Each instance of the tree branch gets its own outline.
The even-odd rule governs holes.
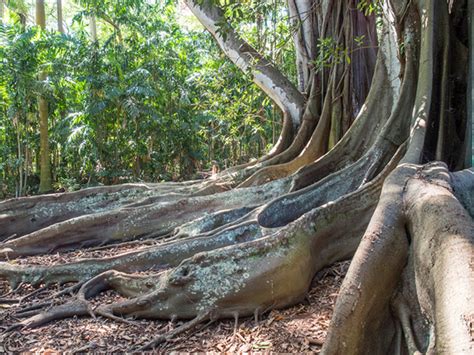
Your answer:
[[[266,59],[238,35],[234,29],[230,26],[226,26],[224,37],[219,30],[219,24],[226,23],[225,17],[221,9],[208,0],[204,0],[200,5],[197,0],[185,0],[186,4],[197,18],[216,40],[220,47],[229,59],[237,65],[242,71],[251,73],[253,77],[253,81],[271,98],[284,113],[289,115],[295,127],[299,125],[305,99],[303,95],[271,62]]]

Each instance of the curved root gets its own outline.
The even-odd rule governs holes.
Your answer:
[[[297,303],[304,298],[315,272],[327,265],[351,256],[371,214],[383,179],[373,181],[357,191],[311,211],[287,226],[276,230],[264,237],[255,234],[256,223],[249,221],[224,228],[212,236],[186,239],[163,246],[161,250],[172,250],[173,244],[189,245],[203,241],[209,242],[221,235],[222,247],[213,246],[211,251],[198,253],[194,250],[188,254],[195,254],[168,271],[137,276],[129,273],[138,270],[147,270],[148,266],[163,262],[157,257],[158,247],[114,257],[106,261],[98,260],[86,260],[44,269],[39,273],[31,272],[34,267],[19,268],[6,263],[1,265],[10,269],[10,280],[37,281],[41,275],[65,281],[80,275],[87,277],[74,302],[51,308],[37,315],[38,308],[27,310],[22,315],[31,317],[20,323],[20,326],[37,326],[49,321],[73,315],[101,315],[118,320],[127,317],[171,319],[192,319],[203,320],[203,314],[209,315],[212,319],[251,315],[273,308],[280,308]],[[86,301],[98,293],[110,288],[129,299],[94,309]],[[252,231],[240,244],[224,247],[229,234],[238,229]],[[351,228],[350,232],[341,229],[335,215],[345,214]],[[174,333],[156,338],[154,343],[165,340]],[[290,278],[293,284],[288,284]]]
[[[336,306],[328,338],[323,349],[324,354],[347,353],[390,353],[396,349],[405,349],[411,353],[433,351],[444,353],[468,354],[473,346],[472,333],[467,324],[474,314],[472,300],[474,296],[474,277],[472,263],[474,252],[474,225],[472,219],[453,194],[451,177],[444,163],[431,163],[423,166],[408,164],[400,165],[385,182],[380,201],[354,258],[343,284]],[[410,299],[410,308],[403,302],[402,298]]]
[[[72,219],[57,223],[29,234],[0,244],[0,259],[48,253],[55,251],[66,251],[80,248],[107,244],[113,242],[130,240],[140,238],[160,237],[169,235],[176,227],[206,214],[212,214],[223,210],[238,209],[234,214],[245,213],[245,208],[241,209],[251,201],[257,205],[262,204],[288,191],[290,181],[283,179],[273,183],[262,186],[225,192],[211,196],[202,196],[180,199],[176,201],[153,203],[149,205],[127,206],[110,211],[77,217]],[[226,218],[232,218],[233,212],[221,214],[224,223]],[[216,217],[215,225],[219,223]]]

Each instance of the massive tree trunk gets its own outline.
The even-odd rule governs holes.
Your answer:
[[[229,25],[225,37],[216,27],[226,18],[213,1],[185,1],[235,64],[252,74],[255,81],[283,111],[287,126],[276,149],[259,161],[225,171],[212,180],[157,184],[134,184],[88,189],[74,193],[15,199],[0,203],[0,258],[7,259],[147,238],[162,239],[164,243],[101,259],[90,258],[48,266],[0,262],[0,275],[14,287],[20,283],[40,284],[78,282],[79,293],[68,303],[36,312],[19,312],[30,317],[17,325],[30,328],[65,316],[94,314],[115,319],[126,316],[171,319],[193,319],[170,333],[152,339],[149,348],[204,320],[264,313],[269,309],[289,306],[302,301],[317,270],[338,261],[354,257],[341,289],[323,353],[469,353],[473,349],[474,295],[474,197],[474,170],[467,170],[465,155],[470,143],[465,132],[468,127],[467,102],[468,42],[467,1],[379,1],[380,13],[361,13],[367,2],[349,1],[289,0],[289,10],[299,30],[294,36],[298,69],[298,85],[292,84],[279,70],[245,42]],[[314,41],[331,36],[352,59],[333,62],[323,69],[312,66],[323,54]],[[111,287],[128,299],[92,309],[88,299]],[[367,39],[363,48],[355,48],[354,37]]]

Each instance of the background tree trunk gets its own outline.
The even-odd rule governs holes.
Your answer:
[[[57,3],[57,28],[60,33],[64,33],[63,14],[62,4],[62,0],[57,0],[56,5]]]
[[[93,13],[89,18],[89,30],[91,37],[92,41],[96,42],[98,38],[97,35],[97,24],[96,17]]]
[[[40,183],[39,192],[42,193],[47,192],[52,190],[52,184],[51,167],[49,143],[48,124],[48,103],[43,94],[38,97],[38,109],[40,132]],[[36,23],[43,31],[46,27],[46,20],[44,0],[36,0]],[[38,80],[43,83],[47,78],[47,73],[43,71],[39,75]]]
[[[0,0],[0,24],[3,24],[3,22],[5,14],[5,0]]]

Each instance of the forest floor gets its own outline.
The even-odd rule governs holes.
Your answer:
[[[321,271],[315,276],[305,302],[284,310],[274,310],[262,316],[258,323],[252,318],[240,319],[236,329],[234,320],[219,320],[212,324],[204,324],[157,347],[158,352],[250,352],[311,352],[318,353],[325,338],[336,298],[341,284],[349,265],[349,261],[336,264]],[[14,331],[7,334],[2,331],[16,322],[14,314],[20,307],[16,304],[0,304],[0,353],[37,352],[45,353],[56,352],[78,353],[85,352],[128,352],[139,347],[158,335],[166,332],[182,324],[181,322],[172,323],[168,321],[133,320],[128,324],[102,318],[78,317],[53,322],[40,328]],[[100,257],[124,251],[131,248],[116,247],[86,252],[81,251],[62,254],[26,258],[15,260],[16,263],[53,264],[86,257]],[[12,294],[7,294],[9,299],[18,299],[26,295],[30,295],[22,304],[27,305],[41,301],[64,288],[59,286],[50,286],[36,291],[28,285],[23,285]],[[120,296],[109,290],[92,299],[93,304],[106,303],[118,300]],[[8,285],[0,280],[0,299],[8,293]],[[64,303],[71,296],[67,295],[55,299],[56,304]]]

